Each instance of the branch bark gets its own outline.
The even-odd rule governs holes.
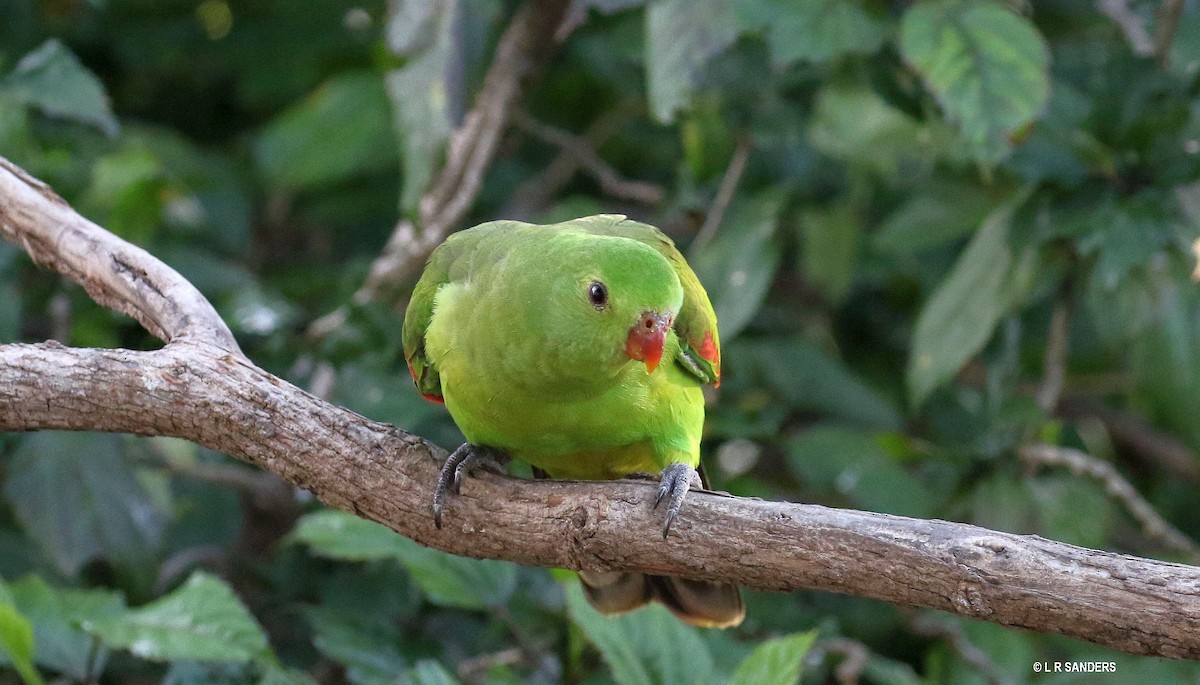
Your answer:
[[[1003,533],[968,525],[695,492],[669,538],[663,541],[653,509],[654,485],[637,482],[526,481],[487,474],[469,480],[447,508],[444,530],[435,529],[429,512],[430,496],[443,451],[420,438],[332,405],[260,369],[242,355],[212,319],[212,308],[164,264],[75,215],[59,198],[6,162],[0,162],[0,232],[36,257],[161,333],[171,342],[158,351],[75,349],[57,343],[0,345],[0,431],[93,430],[180,437],[226,453],[277,474],[329,504],[385,524],[423,544],[460,555],[574,569],[631,569],[737,583],[766,590],[816,589],[941,610],[1011,626],[1069,635],[1132,653],[1200,659],[1200,568],[1080,548],[1032,536]]]

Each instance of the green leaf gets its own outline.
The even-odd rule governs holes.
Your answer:
[[[318,681],[306,672],[298,669],[288,669],[272,666],[264,672],[263,677],[259,680],[257,685],[318,685]]]
[[[714,666],[712,655],[696,629],[681,622],[662,606],[655,604],[631,613],[618,616],[605,616],[588,605],[578,581],[568,580],[565,588],[568,612],[572,620],[598,649],[618,685],[687,685],[712,682]]]
[[[393,53],[407,59],[403,67],[389,72],[386,77],[387,92],[393,107],[393,119],[403,152],[403,181],[401,209],[409,213],[415,212],[420,197],[430,183],[452,129],[452,102],[460,96],[461,84],[455,81],[453,63],[457,54],[455,36],[456,15],[463,10],[457,0],[439,2],[402,3],[388,21],[388,45]]]
[[[897,463],[881,448],[875,437],[858,430],[832,425],[819,425],[804,432],[790,441],[788,464],[797,477],[809,485],[832,490],[846,497],[856,506],[869,510],[918,517],[928,516],[936,502],[932,501],[929,489]]]
[[[11,585],[14,603],[32,623],[38,648],[34,658],[38,664],[82,682],[96,678],[103,670],[108,658],[108,650],[94,645],[95,639],[79,628],[79,621],[119,614],[125,608],[120,594],[103,590],[54,589],[38,576],[28,576]]]
[[[772,639],[762,642],[739,665],[733,675],[729,685],[793,685],[799,681],[804,659],[817,636],[816,630]]]
[[[768,192],[733,203],[715,238],[694,255],[689,256],[689,262],[710,296],[718,319],[722,341],[730,341],[753,319],[766,295],[781,261],[782,247],[776,232],[782,201],[781,195]]]
[[[240,663],[265,656],[269,651],[266,635],[228,585],[217,577],[204,572],[195,572],[184,584],[170,594],[136,609],[129,610],[118,616],[87,619],[82,622],[83,629],[99,638],[110,647],[127,649],[136,656],[153,661],[190,660],[212,662]]]
[[[919,2],[905,13],[901,30],[901,53],[921,75],[949,119],[957,122],[963,136],[980,160],[998,161],[1010,151],[1010,137],[1037,117],[1045,105],[1049,94],[1049,51],[1043,38],[1029,21],[1007,10],[999,2]]]
[[[833,306],[838,305],[850,291],[859,250],[859,237],[863,223],[859,214],[853,207],[844,204],[829,208],[804,211],[800,216],[799,225],[803,240],[801,259],[804,274],[825,296]]]
[[[960,184],[944,183],[912,196],[884,220],[871,243],[875,250],[890,256],[914,254],[957,240],[971,233],[983,220],[993,205],[989,195],[976,187]]]
[[[0,578],[0,657],[6,657],[16,670],[26,685],[40,685],[44,682],[33,665],[35,642],[34,630],[30,621],[17,610],[13,603],[13,598],[4,582]]]
[[[305,516],[299,521],[291,539],[311,545],[316,553],[334,558],[357,561],[385,559],[395,559],[403,565],[431,602],[439,605],[470,609],[480,609],[506,602],[516,587],[516,566],[507,562],[464,558],[431,549],[397,534],[383,526],[340,511],[327,510]]]
[[[1021,534],[1038,532],[1036,521],[1037,514],[1035,502],[1025,484],[1008,475],[998,474],[983,480],[976,484],[970,495],[971,523],[985,528]]]
[[[373,614],[369,612],[335,610],[324,607],[314,607],[304,612],[313,631],[313,645],[324,656],[344,666],[348,680],[357,685],[388,685],[396,682],[399,676],[410,665],[400,647],[403,636],[391,616]]]
[[[101,82],[78,59],[72,52],[56,39],[50,39],[21,59],[11,74],[0,83],[0,91],[51,116],[62,118],[94,126],[109,136],[117,136],[118,125]]]
[[[688,106],[694,88],[700,81],[706,61],[725,50],[737,37],[737,28],[733,15],[731,0],[659,0],[649,5],[646,14],[646,64],[648,95],[651,109],[656,119],[662,123],[670,123],[678,111]]]
[[[135,474],[120,453],[120,438],[110,434],[88,433],[40,432],[24,438],[9,471],[5,492],[24,528],[48,554],[62,573],[73,576],[87,560],[102,556],[134,568],[146,567],[161,539],[167,520],[138,481]]]
[[[920,405],[932,390],[951,378],[963,364],[983,348],[1001,317],[1014,303],[1010,274],[1015,261],[1008,239],[1013,214],[1029,195],[1023,192],[990,214],[961,255],[948,276],[933,293],[918,316],[907,372],[910,399],[914,407]]]
[[[1026,481],[1036,506],[1035,510],[1042,523],[1040,533],[1051,539],[1095,549],[1102,549],[1110,545],[1109,537],[1116,521],[1113,499],[1106,495],[1104,486],[1092,480],[1083,480],[1073,475],[1050,475]]]
[[[306,544],[317,554],[334,559],[353,561],[362,561],[401,558],[408,548],[402,543],[403,537],[381,524],[361,518],[340,510],[326,509],[303,516],[286,539],[290,542]]]
[[[774,64],[783,67],[797,61],[826,62],[848,54],[869,54],[879,49],[884,39],[883,25],[856,0],[736,0],[734,7],[741,26],[751,30],[766,29],[767,40]]]
[[[417,662],[415,666],[402,675],[400,681],[404,685],[457,685],[460,681],[452,675],[440,664],[436,660],[424,659]]]
[[[929,163],[929,143],[922,138],[923,128],[915,119],[889,104],[867,86],[851,83],[834,83],[823,87],[817,95],[816,106],[809,132],[809,137],[814,147],[825,154],[854,166],[872,171],[886,177],[897,176],[900,168]]]
[[[397,163],[397,151],[383,79],[374,71],[347,71],[333,76],[306,99],[278,116],[261,131],[253,145],[255,160],[269,182],[276,185],[300,189],[331,184],[356,176],[389,168]]]
[[[902,413],[892,400],[865,382],[850,369],[812,343],[800,338],[775,338],[755,341],[730,347],[730,359],[739,359],[754,365],[756,376],[762,384],[772,389],[794,409],[822,412],[834,417],[870,428],[893,431],[903,424]]]

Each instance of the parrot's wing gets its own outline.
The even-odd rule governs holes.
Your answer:
[[[680,352],[677,360],[685,369],[704,383],[720,384],[720,347],[716,315],[705,289],[671,239],[653,226],[627,219],[624,215],[603,214],[573,220],[564,224],[593,234],[625,237],[636,240],[652,247],[665,257],[674,268],[684,291],[683,304],[675,319],[674,329],[680,341]]]
[[[495,221],[480,225],[470,230],[453,234],[432,253],[420,278],[414,289],[406,312],[402,330],[404,355],[411,374],[420,393],[429,401],[442,402],[442,389],[438,369],[428,355],[425,346],[427,332],[434,315],[434,304],[437,293],[445,284],[466,281],[479,259],[487,259],[478,248],[480,243],[494,232],[519,223],[510,221]]]

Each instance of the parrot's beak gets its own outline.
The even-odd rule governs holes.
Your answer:
[[[673,313],[659,314],[653,311],[644,311],[638,318],[635,324],[630,328],[625,347],[627,355],[632,359],[644,362],[648,373],[652,373],[661,361],[667,333],[670,329],[673,321]]]

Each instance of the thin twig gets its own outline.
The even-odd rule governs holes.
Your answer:
[[[920,614],[910,622],[911,629],[916,633],[923,636],[945,640],[955,653],[974,668],[992,685],[1010,685],[1016,681],[1004,675],[989,655],[969,640],[957,621],[946,620],[933,614]]]
[[[309,387],[309,391],[315,396],[325,400],[329,399],[336,384],[337,374],[335,367],[327,361],[322,361],[317,363],[310,380]]]
[[[1043,444],[1030,444],[1022,447],[1019,451],[1021,461],[1032,467],[1054,466],[1066,468],[1074,474],[1094,479],[1103,484],[1108,495],[1122,504],[1141,528],[1144,535],[1166,548],[1184,556],[1193,563],[1200,563],[1200,547],[1159,515],[1145,499],[1111,464],[1097,459],[1081,451],[1070,448]]]
[[[1052,312],[1043,364],[1043,378],[1036,394],[1036,400],[1039,407],[1047,413],[1053,413],[1060,400],[1064,385],[1066,360],[1069,349],[1069,305],[1065,298],[1060,298],[1056,303]]]
[[[458,679],[465,681],[472,681],[480,678],[494,667],[511,666],[521,663],[525,656],[520,648],[513,647],[494,652],[488,653],[459,662],[456,668]]]
[[[1154,35],[1153,52],[1158,63],[1162,67],[1166,67],[1169,63],[1171,49],[1177,32],[1183,9],[1183,0],[1163,0],[1156,15],[1156,31]]]
[[[1156,429],[1146,420],[1135,415],[1105,406],[1096,402],[1073,398],[1061,401],[1058,412],[1062,417],[1073,420],[1095,418],[1103,424],[1113,442],[1147,462],[1167,472],[1172,477],[1181,478],[1192,483],[1200,483],[1200,457],[1179,439]]]
[[[569,182],[580,169],[580,165],[575,156],[564,150],[560,150],[559,154],[537,175],[525,181],[511,195],[501,215],[520,220],[527,220],[549,203],[551,198]],[[581,137],[592,150],[598,148],[619,131],[624,124],[633,116],[634,112],[629,106],[612,110],[596,118],[587,128]]]
[[[59,291],[50,299],[47,309],[50,321],[51,338],[65,344],[70,344],[72,328],[72,309],[70,299],[66,293]]]
[[[1155,42],[1146,29],[1145,25],[1129,6],[1127,0],[1097,0],[1096,5],[1098,10],[1112,20],[1122,32],[1135,55],[1146,57],[1154,55],[1156,49]]]
[[[748,136],[743,136],[739,140],[723,176],[711,207],[689,250],[689,257],[694,258],[713,238],[733,197],[745,168],[747,160],[753,146],[753,140]]]
[[[395,233],[409,240],[389,241],[390,251],[380,256],[363,288],[374,296],[384,287],[402,282],[420,268],[425,258],[463,218],[480,190],[484,174],[491,162],[517,103],[524,94],[528,81],[554,45],[553,36],[568,3],[563,0],[531,0],[520,7],[501,38],[475,104],[448,142],[446,164],[419,202],[420,232],[415,237],[403,221]]]
[[[835,654],[843,657],[834,670],[835,677],[839,685],[857,685],[870,655],[870,650],[865,644],[859,641],[842,637],[834,637],[820,640],[813,645],[812,652],[818,654]]]
[[[398,287],[419,272],[428,256],[463,219],[480,191],[484,176],[494,157],[516,106],[525,93],[529,82],[556,44],[553,37],[568,4],[565,0],[529,0],[518,9],[501,37],[475,103],[448,141],[445,161],[440,172],[418,202],[418,222],[405,218],[398,221],[382,252],[371,264],[367,277],[352,297],[353,303],[360,304],[381,298],[390,299],[397,295]],[[320,339],[344,324],[348,314],[344,306],[312,322],[307,331],[311,338]]]
[[[518,113],[515,119],[515,124],[524,131],[545,142],[552,144],[574,158],[578,166],[595,178],[600,185],[602,191],[610,196],[650,205],[657,205],[663,200],[664,192],[662,187],[651,183],[623,178],[619,173],[600,157],[587,139],[538,121],[524,113]]]

